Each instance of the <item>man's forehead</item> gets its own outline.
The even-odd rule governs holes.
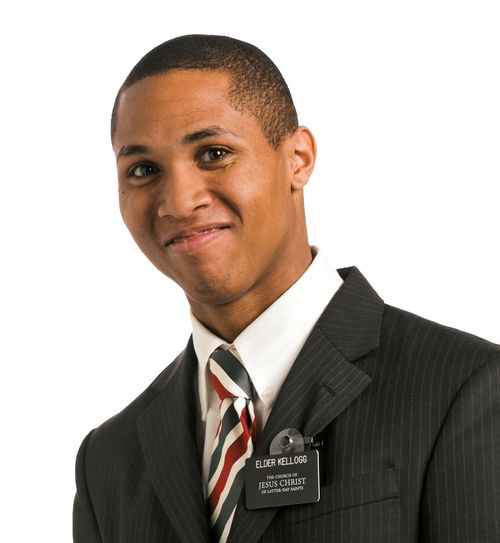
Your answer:
[[[256,131],[261,129],[255,117],[248,112],[238,111],[229,103],[228,90],[229,81],[225,72],[197,70],[175,70],[175,71],[147,78],[136,83],[124,91],[119,103],[116,128],[114,140],[115,152],[119,153],[123,146],[128,146],[142,138],[163,137],[183,144],[192,143],[207,136],[226,135],[241,137],[245,135],[254,136]]]
[[[182,124],[199,119],[208,119],[212,116],[216,117],[230,110],[235,111],[229,102],[228,89],[229,82],[224,72],[219,73],[196,70],[175,70],[175,71],[149,77],[135,83],[122,92],[118,107],[118,127],[126,128],[128,126],[146,123],[153,124],[161,118],[166,118],[175,125],[177,117]]]
[[[217,100],[229,102],[229,90],[231,82],[231,77],[227,72],[218,70],[176,70],[149,76],[134,83],[123,91],[120,98],[120,107],[124,107],[145,105],[153,101],[161,102],[182,101],[192,100],[201,102]]]

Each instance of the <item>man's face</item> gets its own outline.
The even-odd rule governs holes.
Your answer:
[[[303,257],[306,240],[302,203],[302,191],[297,188],[296,138],[293,134],[287,137],[276,151],[269,145],[255,116],[237,111],[229,104],[228,93],[231,78],[223,71],[175,70],[138,81],[121,95],[113,144],[117,159],[121,214],[137,244],[154,265],[184,289],[193,309],[199,304],[215,306],[232,302],[249,296],[272,297],[293,271],[298,258]]]

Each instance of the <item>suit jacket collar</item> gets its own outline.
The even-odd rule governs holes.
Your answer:
[[[313,436],[319,432],[351,402],[371,380],[369,376],[357,367],[353,362],[378,348],[383,309],[383,302],[356,267],[339,269],[344,282],[324,311],[296,360],[277,398],[256,449],[256,454],[267,454],[272,437],[285,428],[279,427],[284,420],[290,420],[288,426],[301,429],[304,436]]]
[[[335,347],[348,361],[352,362],[378,347],[384,307],[383,301],[356,267],[348,267],[337,270],[344,282],[317,323],[327,337]]]
[[[186,543],[208,543],[210,539],[206,506],[202,487],[201,458],[197,442],[195,384],[197,361],[191,339],[186,348],[158,379],[151,386],[160,390],[157,397],[140,417],[138,421],[139,436],[150,479],[163,507],[181,539]]]
[[[359,271],[354,267],[337,270],[345,281],[325,310],[296,360],[277,398],[254,452],[256,456],[268,454],[270,443],[276,434],[288,426],[297,428],[306,436],[313,436],[320,432],[347,408],[371,382],[370,377],[352,363],[378,347],[383,308],[383,302]],[[162,389],[157,398],[143,414],[139,422],[139,433],[148,471],[159,498],[179,536],[186,542],[209,542],[208,522],[201,483],[201,456],[196,442],[195,377],[197,362],[191,340],[186,349],[174,363],[176,365],[153,385]],[[258,541],[277,512],[277,508],[250,511],[245,508],[243,495],[233,521],[229,542],[243,541],[250,543]]]

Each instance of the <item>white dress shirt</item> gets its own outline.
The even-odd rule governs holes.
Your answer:
[[[211,332],[192,314],[193,342],[198,361],[198,389],[202,423],[205,427],[202,463],[203,486],[206,492],[212,447],[219,420],[219,399],[212,387],[208,373],[208,359],[211,353],[218,348],[231,349],[241,362],[248,373],[257,395],[254,402],[258,433],[260,433],[266,422],[278,393],[292,365],[321,314],[342,283],[341,277],[316,247],[311,247],[314,257],[312,263],[300,278],[270,306],[238,335],[233,344],[229,344]]]

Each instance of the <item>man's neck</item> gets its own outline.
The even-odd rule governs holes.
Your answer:
[[[301,259],[296,259],[294,269],[286,268],[286,276],[278,277],[266,284],[264,289],[258,285],[251,289],[242,296],[231,302],[219,305],[212,305],[199,304],[193,300],[189,299],[191,309],[196,318],[202,323],[213,333],[228,343],[232,343],[240,333],[270,306],[277,299],[296,282],[312,262],[312,256],[309,247]]]

